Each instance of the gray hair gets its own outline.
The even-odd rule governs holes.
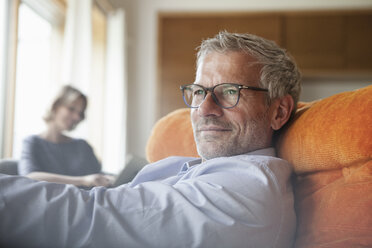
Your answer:
[[[67,85],[63,87],[62,88],[59,93],[58,93],[51,106],[44,117],[45,122],[49,122],[53,120],[55,112],[56,111],[58,107],[72,104],[73,102],[80,98],[83,100],[84,104],[84,109],[87,107],[88,101],[86,96],[80,91],[72,86]],[[82,116],[82,121],[84,118],[84,116]]]
[[[268,103],[270,103],[273,99],[283,97],[288,94],[292,95],[295,105],[292,113],[296,110],[297,104],[301,90],[301,75],[294,60],[290,56],[285,49],[280,48],[275,42],[250,34],[241,34],[222,31],[214,37],[203,41],[198,49],[197,58],[197,68],[198,68],[205,56],[212,52],[226,53],[232,51],[243,51],[257,59],[258,63],[262,66],[259,85],[269,90]]]

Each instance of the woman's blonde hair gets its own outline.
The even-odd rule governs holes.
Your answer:
[[[65,106],[69,105],[75,101],[79,98],[83,100],[84,107],[84,111],[86,109],[88,102],[87,98],[82,92],[75,88],[69,85],[67,85],[63,87],[57,95],[51,106],[44,117],[44,120],[47,122],[53,121],[56,109],[61,106]],[[82,117],[81,115],[82,121],[85,117],[83,113]]]

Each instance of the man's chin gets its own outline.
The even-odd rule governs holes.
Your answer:
[[[224,157],[228,157],[227,155],[213,152],[203,152],[199,153],[202,159],[204,160],[208,160],[216,158]]]
[[[223,135],[226,133],[221,132],[219,133],[213,133],[203,134],[198,137],[199,143],[208,145],[209,146],[215,144],[222,144],[226,142],[227,140],[227,136]]]
[[[224,148],[218,147],[213,145],[213,143],[207,144],[209,143],[206,143],[202,145],[204,146],[198,147],[198,153],[202,158],[206,160],[221,157],[225,157],[227,153]]]

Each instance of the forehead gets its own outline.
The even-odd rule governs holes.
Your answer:
[[[86,104],[86,101],[81,97],[76,97],[75,95],[75,98],[73,98],[66,100],[63,104],[68,106],[72,106],[81,108],[85,108]]]
[[[261,65],[258,63],[257,59],[248,54],[244,52],[229,52],[223,53],[215,52],[211,52],[205,56],[197,68],[196,83],[212,85],[229,82],[232,83],[237,83],[247,85],[258,85],[259,80],[260,76]]]

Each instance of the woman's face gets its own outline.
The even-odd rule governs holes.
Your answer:
[[[70,131],[74,129],[80,122],[83,119],[85,110],[85,103],[83,99],[79,98],[69,104],[59,106],[55,111],[54,119],[52,121],[53,124],[57,126],[57,128],[61,131]]]

